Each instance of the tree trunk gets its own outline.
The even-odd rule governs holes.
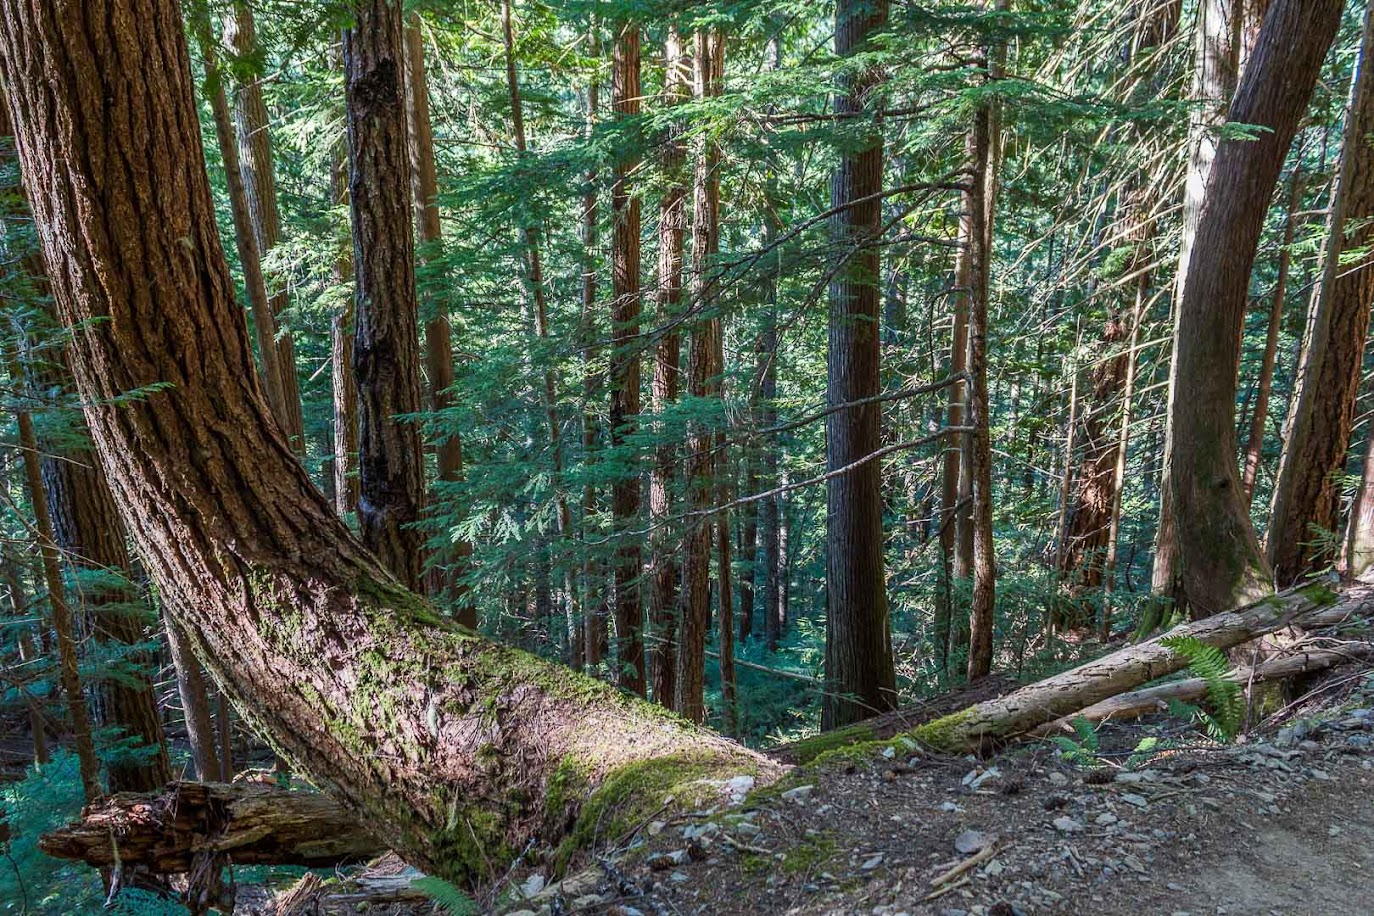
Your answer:
[[[626,449],[637,431],[640,406],[640,200],[633,190],[631,176],[638,166],[637,152],[626,152],[617,159],[612,195],[612,348],[609,360],[610,408],[610,443],[613,451]],[[641,489],[637,463],[627,456],[618,459],[628,465],[612,483],[612,518],[617,540],[614,569],[618,680],[626,688],[643,697],[646,693],[641,590],[642,550],[638,537],[628,532],[639,521]],[[613,109],[617,120],[633,122],[640,115],[640,28],[635,22],[624,23],[614,46],[612,69]],[[633,151],[638,141],[630,138],[627,145]]]
[[[263,94],[261,68],[251,5],[245,0],[234,0],[224,22],[223,38],[227,52],[235,56],[238,78],[234,96],[234,118],[238,147],[238,163],[250,223],[260,256],[269,257],[282,239],[268,115]],[[269,311],[253,313],[259,329],[260,348],[264,354],[269,348],[275,351],[271,361],[264,356],[264,370],[277,373],[267,390],[280,392],[280,402],[272,404],[291,444],[300,456],[305,452],[301,399],[291,334],[280,330],[280,320],[289,305],[285,285],[268,270],[262,271]]]
[[[995,586],[996,572],[993,533],[990,427],[988,381],[988,314],[993,223],[998,183],[1000,116],[996,100],[982,101],[975,112],[972,139],[972,185],[974,192],[972,245],[969,269],[971,282],[969,316],[969,423],[971,427],[969,458],[973,568],[972,597],[969,618],[969,653],[967,671],[970,681],[989,675],[992,667],[995,620]],[[987,80],[1000,79],[1002,49],[995,44],[987,49]],[[998,0],[998,9],[1005,9],[1005,0]]]
[[[691,514],[687,533],[683,577],[683,609],[678,670],[678,712],[697,723],[704,720],[705,651],[710,625],[710,576],[713,528],[721,527],[711,511],[718,494],[720,463],[712,422],[694,422],[688,439],[687,482]],[[695,167],[691,274],[693,321],[689,355],[689,385],[692,398],[720,402],[722,395],[722,327],[716,304],[720,281],[713,273],[719,246],[719,174],[720,150],[714,139],[703,136]],[[718,96],[723,72],[723,43],[719,34],[709,29],[696,33],[694,55],[696,93],[699,100]]]
[[[1346,539],[1346,562],[1348,575],[1359,578],[1365,576],[1374,565],[1374,423],[1369,423],[1361,478],[1355,498],[1351,508]]]
[[[681,306],[684,239],[686,228],[685,145],[680,124],[671,124],[662,140],[661,167],[666,185],[660,197],[657,308],[658,341],[656,346],[652,391],[654,412],[662,418],[676,403],[679,395],[681,338],[677,328]],[[676,703],[679,571],[676,557],[681,545],[671,526],[673,488],[677,477],[678,448],[667,433],[663,433],[651,473],[649,501],[653,537],[650,617],[653,634],[650,657],[654,699],[672,709]],[[690,97],[688,63],[684,58],[681,39],[675,27],[670,27],[665,41],[663,107],[678,105]]]
[[[895,678],[884,565],[880,461],[868,458],[881,447],[881,405],[873,402],[837,410],[827,416],[827,469],[831,474],[864,462],[828,480],[826,575],[827,591],[825,674],[828,686],[821,727],[834,728],[896,705]],[[831,232],[844,263],[831,283],[827,385],[827,401],[832,408],[880,394],[879,352],[881,190],[883,185],[883,139],[880,129],[865,138],[863,147],[843,152],[831,186],[832,206],[838,209]],[[888,1],[841,0],[836,10],[835,52],[839,58],[868,51],[868,35],[887,26]],[[882,76],[876,68],[852,75],[834,99],[836,115],[863,115]]]
[[[404,30],[405,49],[407,145],[411,174],[412,199],[419,240],[418,256],[422,266],[442,259],[442,234],[437,196],[437,173],[419,14],[414,12]],[[463,456],[461,436],[455,421],[443,415],[455,405],[453,363],[450,322],[440,299],[428,293],[419,310],[424,314],[424,362],[427,379],[427,406],[436,416],[436,427],[441,431],[435,446],[438,482],[442,485],[460,482],[463,478]],[[472,545],[465,540],[453,542],[434,570],[435,592],[454,602],[456,619],[465,626],[477,628],[477,611],[468,590],[460,582],[472,553]]]
[[[1342,491],[1342,473],[1353,427],[1374,286],[1374,267],[1367,247],[1374,241],[1374,147],[1374,60],[1374,9],[1367,9],[1362,44],[1353,84],[1338,175],[1332,197],[1322,279],[1314,294],[1303,359],[1292,400],[1266,541],[1267,555],[1280,588],[1334,565],[1339,558],[1338,537]]]
[[[1268,421],[1268,411],[1291,260],[1291,249],[1295,235],[1298,211],[1301,207],[1302,179],[1300,170],[1295,169],[1290,182],[1290,195],[1282,245],[1279,255],[1276,282],[1272,293],[1265,346],[1262,356],[1261,368],[1256,384],[1256,397],[1245,448],[1242,483],[1247,504],[1252,503],[1262,455],[1264,439]]]
[[[513,856],[533,833],[552,841],[573,830],[572,845],[590,840],[599,827],[650,773],[661,790],[690,798],[687,781],[745,771],[772,778],[777,767],[732,743],[662,716],[655,708],[558,667],[453,626],[395,580],[342,524],[299,464],[263,398],[214,223],[179,12],[173,0],[115,2],[96,30],[74,0],[40,4],[3,0],[0,4],[0,75],[10,90],[23,167],[36,184],[35,207],[61,318],[74,333],[72,365],[111,489],[160,593],[249,725],[271,738],[296,769],[361,818],[368,830],[417,866],[455,881],[478,881]],[[363,10],[346,45],[354,121],[401,109],[398,56],[374,53],[399,41],[399,6]],[[376,216],[368,194],[389,185],[355,180],[352,189],[359,222]],[[384,149],[399,163],[402,136],[382,148],[354,142],[357,167]],[[378,250],[359,245],[360,281],[372,290],[361,264]],[[134,399],[122,395],[162,381],[172,383]],[[370,136],[377,125],[360,122],[355,140]]]
[[[598,171],[594,168],[587,173],[583,201],[582,239],[584,258],[582,273],[582,307],[579,325],[579,342],[583,363],[583,400],[581,421],[584,462],[590,467],[595,459],[599,422],[593,407],[599,386],[597,334],[595,323],[598,292],[599,180]],[[596,667],[608,653],[609,643],[605,587],[600,582],[600,565],[595,553],[584,550],[582,569],[583,585],[583,605],[584,663]],[[596,489],[590,474],[584,484],[582,498],[582,536],[584,541],[592,535],[597,507]],[[599,85],[594,77],[588,85],[586,135],[589,139],[594,129],[599,107]],[[599,54],[600,44],[597,29],[592,26],[589,43],[594,60]]]
[[[188,638],[171,616],[165,616],[165,627],[170,656],[173,663],[177,687],[196,774],[202,780],[224,780],[226,767],[222,768],[216,742],[216,736],[209,703],[208,690],[200,663],[195,657]]]
[[[332,279],[336,289],[340,290],[339,301],[331,313],[330,323],[333,441],[334,453],[332,465],[336,510],[342,519],[358,508],[359,484],[356,470],[358,454],[357,387],[353,372],[353,297],[351,288],[343,296],[341,288],[351,286],[354,278],[351,244],[340,244],[333,263]],[[346,143],[339,145],[331,159],[331,196],[335,208],[343,208],[349,205]]]
[[[66,597],[59,556],[48,506],[45,498],[37,440],[30,412],[22,407],[15,411],[26,486],[34,518],[33,533],[38,545],[53,629],[56,636],[58,659],[58,678],[65,696],[85,799],[89,802],[102,794],[99,762],[96,756],[89,713],[78,669],[79,662],[71,610]],[[22,390],[27,388],[18,359],[10,360],[12,384]],[[7,77],[4,82],[11,93],[17,91],[13,81]],[[24,169],[24,175],[39,175],[30,166]],[[42,192],[35,187],[35,197]]]
[[[1197,619],[1269,593],[1272,575],[1261,551],[1243,501],[1236,461],[1235,406],[1240,340],[1252,263],[1273,188],[1339,22],[1341,5],[1337,0],[1276,0],[1269,12],[1228,120],[1264,128],[1257,140],[1226,139],[1219,146],[1178,313],[1175,358],[1171,379],[1166,488],[1174,520],[1161,549],[1173,555],[1166,593]]]
[[[424,535],[416,528],[424,508],[424,478],[420,431],[413,421],[400,418],[421,411],[416,294],[410,200],[411,172],[408,158],[401,11],[399,0],[362,0],[354,6],[355,24],[344,31],[343,50],[349,148],[349,185],[354,243],[355,287],[354,367],[359,393],[359,521],[364,543],[408,589],[424,592]]]
[[[17,621],[32,615],[23,581],[23,572],[15,558],[6,550],[0,557],[0,569],[8,595],[12,617]],[[32,757],[34,764],[43,765],[49,762],[47,735],[41,701],[26,687],[23,692],[27,707],[33,751]],[[17,653],[21,667],[39,662],[40,657],[33,632],[26,630],[20,634],[17,640]],[[0,117],[7,117],[7,112],[0,111]],[[35,625],[34,630],[40,629],[42,625]]]
[[[1219,127],[1227,120],[1227,111],[1237,86],[1241,11],[1236,0],[1199,0],[1194,36],[1194,65],[1191,98],[1194,105],[1189,134],[1189,163],[1185,179],[1180,256],[1176,274],[1172,318],[1173,335],[1170,368],[1170,391],[1175,387],[1178,365],[1180,314],[1188,272],[1205,201],[1205,193],[1217,151]],[[1157,529],[1152,588],[1155,592],[1172,593],[1178,575],[1173,494],[1167,485],[1161,488],[1160,513]],[[1166,479],[1172,464],[1172,440],[1166,436],[1163,462]],[[1172,429],[1174,401],[1169,398],[1166,425]]]
[[[761,369],[759,394],[761,427],[768,430],[777,425],[778,372],[780,355],[778,286],[782,272],[782,251],[777,247],[782,228],[778,208],[778,192],[776,176],[771,169],[765,183],[764,221],[764,243],[772,251],[764,270],[764,311],[758,345]],[[764,498],[758,506],[762,571],[761,580],[761,599],[766,647],[771,652],[776,651],[781,633],[782,585],[781,579],[780,522],[781,495],[775,494]],[[778,487],[780,458],[786,440],[779,437],[763,442],[761,461],[761,486],[767,492]],[[782,68],[780,28],[769,40],[765,54],[769,70],[775,72]]]

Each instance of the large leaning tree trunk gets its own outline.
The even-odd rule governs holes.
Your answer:
[[[830,287],[827,401],[833,410],[826,419],[828,482],[826,573],[828,604],[824,676],[831,688],[824,701],[823,728],[842,725],[895,706],[895,680],[883,552],[881,464],[871,456],[881,447],[881,406],[870,401],[880,393],[879,336],[881,191],[883,180],[883,139],[880,126],[872,126],[862,149],[844,152],[832,179],[833,235],[846,260]],[[844,0],[836,7],[836,55],[845,56],[867,51],[869,35],[886,25],[889,3]],[[834,100],[838,116],[865,118],[881,73],[873,68],[853,77]],[[839,406],[866,399],[871,402],[853,406]]]
[[[1179,306],[1175,359],[1170,388],[1169,462],[1165,484],[1173,510],[1171,531],[1160,547],[1172,556],[1170,581],[1162,584],[1167,595],[1196,619],[1260,597],[1270,591],[1272,576],[1253,529],[1241,487],[1236,458],[1235,406],[1240,335],[1256,247],[1273,189],[1339,23],[1340,0],[1278,0],[1271,6],[1228,117],[1230,122],[1262,128],[1255,139],[1225,139],[1218,148]]]
[[[354,245],[355,291],[353,360],[359,395],[359,523],[364,542],[407,588],[424,591],[423,535],[417,528],[424,506],[424,470],[420,431],[415,423],[405,418],[421,411],[417,302],[410,197],[411,184],[404,92],[404,58],[400,3],[395,0],[369,0],[353,4],[356,23],[344,31],[343,48],[349,155],[349,187]]]
[[[597,819],[634,786],[672,789],[672,782],[715,773],[772,775],[771,765],[721,737],[694,729],[656,708],[534,657],[493,644],[449,624],[403,587],[348,530],[313,485],[266,404],[213,218],[185,41],[176,0],[0,1],[0,77],[8,88],[21,159],[31,180],[35,215],[63,324],[73,329],[72,364],[92,435],[122,515],[173,618],[251,726],[268,737],[297,770],[345,805],[381,840],[421,867],[462,882],[478,880],[532,835],[554,841],[584,818]],[[364,80],[376,104],[401,104],[384,79]],[[584,820],[576,839],[596,833]]]
[[[1322,535],[1339,529],[1343,470],[1353,427],[1374,286],[1374,269],[1368,249],[1374,238],[1374,139],[1374,73],[1369,56],[1374,47],[1374,9],[1367,11],[1361,50],[1351,96],[1339,171],[1331,205],[1322,280],[1313,296],[1305,352],[1287,426],[1288,430],[1275,489],[1266,548],[1278,585],[1286,586],[1335,563],[1337,539]]]

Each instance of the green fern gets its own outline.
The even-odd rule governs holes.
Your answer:
[[[1100,740],[1094,724],[1084,717],[1080,716],[1072,720],[1071,724],[1075,731],[1077,739],[1062,735],[1051,736],[1051,740],[1059,747],[1063,758],[1068,762],[1088,766],[1096,765],[1100,748]]]
[[[426,895],[451,916],[477,916],[479,909],[477,904],[470,896],[454,885],[437,877],[427,876],[415,880],[411,886]]]
[[[1241,687],[1234,677],[1230,663],[1222,651],[1191,636],[1177,635],[1162,638],[1159,643],[1186,658],[1190,672],[1206,681],[1207,710],[1198,710],[1197,717],[1212,738],[1222,743],[1228,743],[1239,733],[1244,717],[1245,704]]]

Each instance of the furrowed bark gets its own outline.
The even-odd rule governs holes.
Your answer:
[[[761,757],[587,678],[455,627],[396,581],[347,529],[300,465],[264,399],[214,221],[180,15],[175,0],[116,0],[99,16],[82,0],[0,0],[0,75],[9,88],[22,165],[33,178],[33,203],[61,319],[73,331],[72,366],[96,446],[124,520],[168,609],[250,726],[270,739],[294,767],[359,818],[376,837],[419,867],[456,881],[479,882],[533,837],[589,842],[624,803],[660,799],[701,776],[778,772]],[[350,71],[366,105],[399,106],[398,86],[374,65]]]

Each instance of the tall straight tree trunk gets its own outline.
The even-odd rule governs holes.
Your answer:
[[[8,596],[12,619],[19,620],[32,616],[20,564],[12,554],[6,551],[0,556],[0,570]],[[30,734],[33,747],[32,761],[40,766],[47,764],[50,758],[47,742],[47,732],[41,702],[30,690],[24,689],[24,696],[28,711]],[[17,639],[17,653],[21,666],[33,665],[41,660],[33,632],[22,632]],[[0,114],[8,120],[7,111]]]
[[[599,175],[594,166],[586,176],[581,227],[584,262],[582,268],[582,297],[579,327],[579,343],[583,364],[582,391],[583,399],[581,423],[584,461],[590,466],[597,445],[599,421],[593,407],[599,386],[597,335],[595,324],[598,297]],[[609,641],[606,607],[606,588],[601,580],[599,559],[585,548],[582,566],[584,659],[586,665],[597,666],[608,653]],[[582,538],[587,541],[593,531],[593,520],[597,510],[597,492],[589,475],[584,484],[582,498]],[[599,108],[599,84],[594,77],[587,87],[587,110],[586,137],[590,138],[594,130]],[[599,53],[600,43],[596,25],[591,30],[589,45],[594,59]]]
[[[296,769],[361,816],[368,830],[416,866],[453,881],[476,881],[512,857],[532,833],[553,841],[573,827],[582,800],[595,796],[612,804],[647,761],[687,769],[683,781],[753,772],[769,780],[778,766],[721,738],[673,721],[636,699],[448,623],[423,600],[405,590],[347,530],[300,465],[263,398],[215,226],[179,13],[174,0],[115,0],[96,29],[75,0],[39,4],[5,0],[0,5],[0,76],[9,88],[23,167],[39,189],[34,203],[59,313],[74,334],[71,359],[92,434],[121,511],[160,594],[249,724],[272,738]],[[384,105],[400,114],[399,58],[375,53],[399,45],[400,6],[362,9],[346,45],[354,119]],[[605,805],[592,805],[582,829],[592,833]],[[135,400],[120,396],[162,382],[172,382]],[[403,162],[400,130],[387,149]],[[355,206],[366,196],[354,181]]]
[[[442,260],[442,231],[437,196],[437,174],[419,15],[413,12],[404,29],[406,84],[406,119],[412,195],[419,243],[418,255],[422,265]],[[437,426],[443,432],[435,445],[438,482],[451,485],[463,480],[463,456],[461,436],[453,420],[441,418],[444,411],[454,407],[454,374],[450,323],[441,298],[428,292],[419,310],[424,314],[424,362],[427,379],[427,408],[440,416]],[[460,583],[473,548],[465,539],[455,542],[434,572],[434,589],[455,603],[455,615],[459,622],[474,629],[477,625],[477,611],[469,593]]]
[[[779,284],[782,272],[782,252],[777,246],[782,231],[776,173],[771,164],[765,183],[763,243],[769,247],[770,253],[764,272],[764,285],[762,327],[758,341],[759,359],[761,366],[759,396],[759,423],[764,430],[777,426],[778,366],[780,357],[779,338]],[[776,650],[781,632],[782,591],[780,576],[780,496],[776,494],[763,498],[758,507],[762,571],[761,576],[761,599],[766,647],[771,652]],[[764,491],[772,491],[778,486],[780,457],[784,441],[775,437],[761,443],[761,486]],[[781,34],[782,23],[774,19],[765,55],[768,70],[776,72],[782,68]]]
[[[1274,0],[1229,114],[1229,121],[1264,128],[1257,140],[1226,139],[1219,145],[1178,312],[1174,369],[1171,375],[1166,487],[1174,511],[1171,529],[1161,548],[1173,555],[1165,593],[1197,619],[1269,594],[1273,576],[1260,549],[1243,499],[1236,459],[1235,405],[1240,341],[1251,269],[1270,196],[1336,30],[1342,6],[1339,0]]]
[[[637,431],[640,406],[640,201],[632,186],[631,176],[638,166],[637,139],[628,139],[629,151],[618,156],[612,191],[612,348],[609,361],[610,409],[610,443],[613,451],[625,448]],[[630,532],[640,515],[641,491],[639,472],[633,465],[620,472],[612,484],[612,517],[617,543],[614,568],[618,679],[623,686],[641,696],[646,694],[641,590],[642,546]],[[641,106],[640,61],[640,30],[637,23],[624,23],[614,45],[612,69],[613,110],[618,121],[637,119]]]
[[[401,418],[421,411],[417,303],[410,201],[411,171],[408,157],[401,8],[400,0],[363,0],[353,5],[355,23],[344,32],[343,47],[349,152],[349,185],[355,265],[354,368],[359,390],[359,522],[364,543],[408,589],[424,592],[424,536],[416,527],[424,508],[424,474],[420,432],[415,422]]]
[[[968,466],[970,482],[973,577],[969,621],[969,650],[967,673],[970,681],[990,674],[993,657],[996,565],[994,551],[987,341],[993,218],[998,186],[1000,115],[996,100],[986,100],[975,110],[971,144],[973,151],[971,185],[974,191],[972,244],[969,261],[971,286],[969,298],[969,365],[968,420],[973,432],[969,434]],[[988,80],[1000,78],[1002,49],[995,45],[985,50]]]
[[[1374,423],[1369,423],[1361,479],[1351,508],[1345,547],[1347,574],[1353,577],[1363,577],[1374,565]]]
[[[679,125],[672,124],[662,142],[661,167],[666,185],[659,203],[659,235],[657,309],[658,341],[656,346],[652,391],[654,412],[661,417],[679,400],[681,339],[678,328],[682,294],[683,251],[686,228],[685,146]],[[649,656],[654,699],[672,709],[676,702],[679,568],[676,557],[680,544],[672,529],[673,491],[677,475],[678,448],[666,435],[657,449],[650,479],[649,505],[653,539],[650,616],[653,638]],[[671,25],[665,43],[663,105],[667,107],[683,103],[691,94],[680,34]]]
[[[844,150],[831,184],[831,204],[838,211],[832,222],[832,234],[845,261],[831,284],[826,400],[835,411],[827,416],[827,471],[835,475],[828,480],[826,575],[827,594],[825,678],[828,685],[821,726],[831,729],[895,706],[895,678],[883,553],[881,464],[871,456],[881,447],[881,408],[878,403],[841,407],[880,394],[879,351],[881,193],[883,185],[883,139],[880,122],[870,127],[862,147]],[[836,10],[835,52],[840,58],[867,51],[869,35],[887,25],[888,0],[840,0]],[[836,115],[861,118],[872,115],[870,97],[882,77],[876,68],[849,77],[834,101]]]
[[[67,600],[51,518],[44,492],[38,443],[30,411],[21,406],[15,411],[26,486],[34,518],[33,532],[38,545],[53,630],[55,634],[58,656],[58,680],[61,685],[70,719],[84,797],[88,803],[104,793],[100,783],[100,767],[94,747],[90,715],[79,673],[79,662],[72,612]],[[19,360],[11,358],[10,363],[12,383],[23,390],[27,388]],[[9,92],[17,91],[9,78],[4,80]],[[27,169],[25,174],[37,174]]]
[[[1374,60],[1374,14],[1366,10],[1363,38],[1353,84],[1338,175],[1332,197],[1322,279],[1314,294],[1306,338],[1306,345],[1287,424],[1287,434],[1275,488],[1266,545],[1277,585],[1283,588],[1337,562],[1343,471],[1353,426],[1374,288],[1374,267],[1368,249],[1374,238],[1374,140]]]
[[[678,670],[678,712],[695,722],[704,721],[705,650],[710,626],[710,576],[713,530],[718,537],[721,532],[711,508],[718,495],[718,455],[712,423],[694,422],[688,441],[687,480],[691,517],[687,534],[683,574],[683,609]],[[722,393],[722,327],[716,304],[719,283],[712,273],[719,246],[719,147],[711,137],[702,137],[695,167],[691,274],[693,322],[689,355],[689,385],[692,398],[719,401]],[[718,95],[723,69],[723,44],[719,33],[703,29],[695,35],[694,59],[696,96],[701,100]],[[721,608],[726,601],[722,579]]]
[[[1216,157],[1218,130],[1225,121],[1238,80],[1242,12],[1238,0],[1199,0],[1196,12],[1193,77],[1191,95],[1194,106],[1189,135],[1189,161],[1184,186],[1183,225],[1172,309],[1172,339],[1169,383],[1171,392],[1177,383],[1180,312],[1211,170]],[[1170,487],[1162,486],[1152,582],[1154,592],[1168,594],[1178,574],[1175,568],[1177,535],[1174,530],[1176,512]],[[1166,436],[1163,464],[1166,478],[1172,465],[1172,439]],[[1168,401],[1166,425],[1172,427],[1173,398]]]
[[[268,115],[263,94],[260,56],[251,6],[246,0],[234,0],[224,22],[223,38],[228,51],[236,57],[235,73],[240,74],[234,94],[234,118],[238,147],[238,161],[249,219],[260,255],[268,258],[281,241],[281,228]],[[294,345],[290,334],[280,332],[280,319],[289,304],[284,284],[267,269],[263,273],[270,312],[254,313],[255,324],[260,324],[259,341],[264,354],[269,347],[275,351],[272,359],[263,358],[264,370],[278,373],[267,388],[278,391],[280,400],[273,406],[293,448],[303,456],[305,447],[301,398],[295,364]]]
[[[351,288],[343,296],[341,288],[351,286],[354,277],[351,243],[340,244],[333,263],[331,277],[336,289],[340,291],[339,300],[330,317],[331,368],[333,440],[334,453],[333,468],[336,509],[341,518],[357,509],[359,488],[356,470],[358,447],[357,389],[353,371],[353,297]],[[344,142],[337,147],[331,159],[331,196],[335,209],[348,207],[347,149]]]
[[[1256,384],[1256,397],[1246,442],[1242,475],[1242,485],[1247,504],[1252,502],[1260,464],[1268,418],[1268,411],[1291,261],[1291,249],[1294,240],[1298,211],[1301,205],[1302,183],[1301,173],[1296,168],[1290,182],[1290,194],[1281,250],[1279,256],[1275,285],[1272,293],[1265,346],[1259,375]]]

